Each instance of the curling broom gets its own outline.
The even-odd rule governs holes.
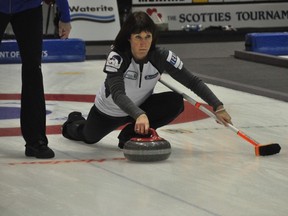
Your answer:
[[[234,132],[240,137],[247,141],[255,147],[255,155],[258,156],[266,156],[276,154],[280,152],[281,148],[279,144],[278,143],[274,143],[262,145],[241,131],[231,124],[228,123],[227,126],[230,129]],[[175,88],[177,87],[172,86],[162,79],[158,80],[164,85],[175,92],[176,92],[182,95],[184,99],[185,99],[197,108],[212,118],[217,119],[216,115],[198,102],[193,99],[186,94],[177,89]]]

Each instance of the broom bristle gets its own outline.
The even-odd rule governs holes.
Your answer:
[[[264,156],[273,155],[279,153],[281,149],[280,145],[277,143],[271,143],[273,144],[262,145],[255,147],[255,152],[256,156]]]

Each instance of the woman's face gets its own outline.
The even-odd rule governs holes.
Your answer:
[[[131,34],[130,41],[132,56],[133,54],[134,59],[139,60],[144,60],[147,55],[150,49],[152,42],[152,33],[144,31],[141,32],[136,34]]]

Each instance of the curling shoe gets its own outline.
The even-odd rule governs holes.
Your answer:
[[[25,147],[26,147],[25,151],[25,155],[28,157],[35,157],[41,159],[45,159],[54,158],[55,156],[55,154],[53,150],[48,147],[48,145],[41,141],[36,145],[32,145],[26,144]]]
[[[62,125],[62,134],[65,138],[69,139],[74,140],[67,132],[67,126],[73,122],[76,121],[85,120],[85,118],[83,117],[81,112],[79,112],[73,111],[75,112],[71,112],[68,116],[68,117],[67,121]]]
[[[119,139],[118,147],[121,149],[123,149],[125,144],[125,142],[124,141],[120,141]]]

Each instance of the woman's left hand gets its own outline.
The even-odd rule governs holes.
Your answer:
[[[221,124],[225,124],[223,125],[228,126],[228,122],[230,124],[232,124],[231,117],[224,108],[223,106],[219,106],[215,112],[215,114],[218,120],[217,122]]]

